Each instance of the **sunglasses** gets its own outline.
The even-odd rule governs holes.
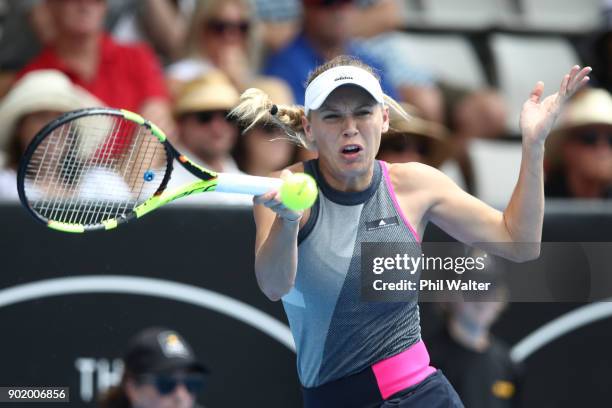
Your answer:
[[[205,383],[205,378],[203,375],[196,374],[192,375],[188,375],[179,377],[163,375],[145,375],[139,378],[139,382],[142,384],[150,384],[154,386],[160,395],[168,395],[174,392],[177,387],[181,384],[183,384],[189,393],[195,395],[203,390]]]
[[[225,121],[229,112],[228,110],[213,110],[211,111],[202,111],[189,113],[184,116],[189,116],[194,118],[199,124],[207,124],[217,117],[222,117]]]
[[[235,22],[231,22],[213,19],[208,21],[205,26],[207,30],[213,33],[218,35],[222,35],[226,34],[230,32],[238,32],[242,35],[246,35],[250,28],[250,23],[247,21]]]
[[[592,147],[597,145],[602,138],[608,146],[612,148],[612,133],[604,132],[593,130],[588,131],[584,131],[573,136],[573,139],[577,141],[584,146]]]
[[[392,151],[396,153],[402,153],[408,151],[416,152],[423,156],[427,156],[429,153],[429,148],[428,144],[408,135],[398,135],[394,137],[391,137],[387,140],[383,140],[381,144],[381,150],[385,150]]]

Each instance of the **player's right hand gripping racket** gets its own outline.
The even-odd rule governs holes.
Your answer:
[[[176,199],[196,193],[216,191],[258,195],[281,187],[281,179],[236,174],[216,173],[193,163],[185,156],[179,153],[168,141],[165,134],[155,125],[135,113],[111,108],[91,108],[66,113],[43,128],[35,137],[28,147],[21,161],[18,176],[18,191],[21,202],[37,220],[56,230],[77,233],[96,230],[108,230],[128,221],[138,218]],[[197,179],[193,183],[180,187],[173,191],[165,191],[172,173],[174,158]]]

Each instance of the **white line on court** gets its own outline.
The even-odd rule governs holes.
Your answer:
[[[612,297],[603,301],[582,306],[552,320],[536,330],[517,343],[511,350],[511,359],[516,362],[521,362],[542,347],[562,336],[570,332],[593,322],[612,316]]]
[[[47,297],[72,294],[93,293],[119,293],[150,296],[169,299],[191,304],[215,311],[231,317],[257,329],[279,342],[295,353],[295,345],[290,330],[286,325],[256,308],[231,297],[206,289],[190,285],[159,279],[141,277],[110,275],[84,276],[56,278],[23,284],[0,290],[0,307],[8,306],[13,304]]]

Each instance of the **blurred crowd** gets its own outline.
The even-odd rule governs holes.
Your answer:
[[[508,127],[508,108],[505,97],[494,87],[448,83],[419,65],[419,55],[403,51],[401,38],[407,22],[404,1],[397,0],[0,0],[2,13],[0,53],[0,200],[17,200],[16,176],[21,155],[42,127],[65,112],[88,107],[108,106],[135,111],[162,128],[179,150],[203,166],[219,172],[267,175],[297,161],[316,158],[317,152],[291,143],[278,128],[264,124],[245,131],[227,115],[238,104],[241,92],[256,87],[267,93],[276,105],[303,104],[306,76],[318,65],[340,54],[351,54],[378,70],[385,93],[400,102],[411,118],[391,116],[390,131],[383,135],[378,158],[392,163],[418,161],[441,169],[468,191],[480,197],[489,197],[477,187],[479,178],[494,179],[494,188],[511,190],[515,185],[501,182],[519,175],[504,175],[503,160],[515,160],[517,156],[494,153],[496,144],[512,144],[512,152],[521,151],[520,139]],[[601,29],[586,36],[583,62],[594,67],[592,84],[571,100],[547,142],[545,162],[545,191],[548,198],[612,199],[612,4],[604,5]],[[484,401],[469,403],[469,390],[482,391],[463,376],[465,370],[500,380],[493,392],[499,399],[516,399],[519,369],[510,362],[507,349],[491,336],[489,329],[503,309],[503,303],[468,302],[451,305],[445,310],[446,326],[430,346],[435,365],[443,368],[469,406],[511,406]],[[109,396],[105,406],[120,406],[176,392],[187,400],[200,385],[203,368],[193,362],[189,351],[187,364],[176,368],[171,379],[158,375],[158,367],[130,366],[117,390]],[[180,200],[194,204],[251,204],[250,196],[217,193]],[[194,179],[187,171],[176,165],[170,187],[179,186]],[[169,336],[165,331],[144,333],[139,350],[144,354],[156,336]],[[475,155],[475,146],[489,146],[484,151],[486,166],[481,165],[482,147]],[[125,401],[123,405],[112,405],[113,398]],[[489,204],[506,206],[501,199]],[[174,333],[171,341],[182,343]]]
[[[245,132],[227,116],[243,91],[254,86],[267,92],[276,104],[303,104],[305,78],[314,67],[342,53],[356,56],[379,71],[385,93],[401,102],[413,119],[394,118],[389,132],[383,136],[379,158],[391,162],[419,161],[440,168],[466,190],[488,201],[496,201],[479,189],[478,179],[500,179],[496,188],[510,190],[513,184],[504,182],[504,155],[484,152],[485,160],[473,151],[480,140],[494,153],[496,141],[510,141],[514,152],[520,151],[520,139],[508,129],[508,107],[502,94],[493,87],[476,87],[444,81],[419,65],[419,56],[402,50],[401,30],[405,29],[406,13],[404,2],[397,0],[128,0],[31,0],[4,3],[0,47],[0,169],[0,198],[16,199],[15,176],[21,153],[43,125],[65,112],[85,107],[106,106],[136,111],[162,128],[172,141],[200,164],[217,171],[265,175],[297,161],[316,157],[316,151],[292,145],[274,126],[260,126]],[[583,55],[594,68],[593,89],[585,89],[570,104],[553,135],[549,139],[546,152],[546,195],[561,198],[608,198],[612,193],[612,99],[611,95],[612,14],[604,11],[603,29],[593,35]],[[216,198],[190,197],[192,203],[249,203],[245,198],[219,194]],[[189,174],[179,169],[172,175],[175,186],[189,180]],[[503,199],[489,204],[504,206]],[[506,160],[516,160],[516,154]]]

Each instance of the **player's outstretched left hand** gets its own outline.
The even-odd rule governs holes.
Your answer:
[[[543,145],[547,136],[553,127],[555,122],[559,115],[563,104],[580,88],[589,81],[588,74],[592,71],[591,67],[580,68],[577,64],[564,77],[561,83],[559,91],[554,94],[549,96],[542,100],[541,98],[544,90],[544,84],[540,81],[536,84],[528,99],[523,105],[520,120],[520,126],[523,137],[523,144],[529,146],[536,144]]]

